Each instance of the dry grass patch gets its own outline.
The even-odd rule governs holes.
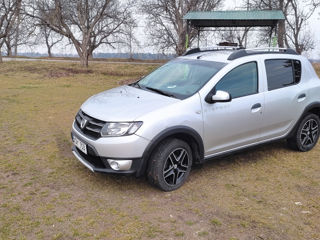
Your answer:
[[[314,66],[314,68],[316,71],[319,77],[320,77],[320,63],[316,63],[312,65]]]

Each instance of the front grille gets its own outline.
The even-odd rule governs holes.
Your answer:
[[[77,115],[76,114],[75,121],[76,125],[81,132],[85,135],[94,139],[97,139],[101,137],[100,133],[103,126],[104,126],[105,122],[94,118],[86,114],[80,110]],[[83,119],[87,120],[87,122],[84,128],[81,128],[81,122]]]
[[[78,155],[79,153],[82,157],[84,159],[96,168],[106,168],[106,165],[105,164],[99,156],[95,156],[90,154],[91,153],[86,154],[78,150],[77,149]]]

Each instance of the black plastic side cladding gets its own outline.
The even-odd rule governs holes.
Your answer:
[[[297,129],[299,125],[299,124],[306,114],[306,113],[310,112],[314,109],[319,109],[319,113],[317,114],[320,118],[320,102],[315,102],[310,104],[305,108],[305,109],[301,115],[299,119],[292,130],[291,131],[288,135],[287,138],[289,138],[293,136]]]

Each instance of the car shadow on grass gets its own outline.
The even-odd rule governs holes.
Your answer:
[[[201,175],[208,171],[212,170],[217,171],[224,169],[234,169],[238,165],[244,166],[249,165],[253,163],[257,163],[263,159],[266,155],[270,156],[274,155],[279,152],[284,153],[288,153],[293,150],[288,149],[285,139],[277,141],[260,145],[241,150],[221,156],[211,158],[207,160],[202,164],[193,166],[192,175]]]

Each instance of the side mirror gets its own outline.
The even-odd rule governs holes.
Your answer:
[[[217,90],[214,94],[212,93],[208,94],[205,100],[207,100],[205,101],[209,103],[222,102],[230,102],[232,99],[231,95],[227,92],[219,90]]]

